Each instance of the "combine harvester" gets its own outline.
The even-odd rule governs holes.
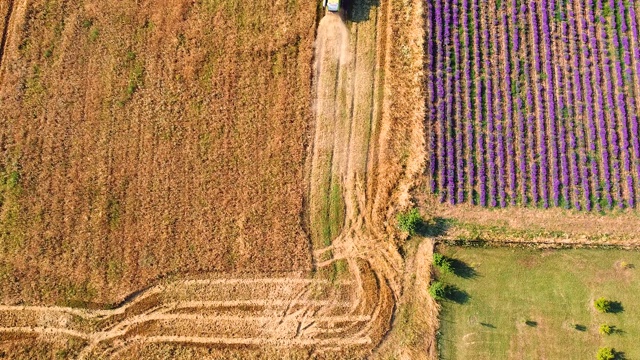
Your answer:
[[[323,5],[324,3],[324,6],[328,11],[333,12],[335,13],[340,11],[340,0],[324,0]]]

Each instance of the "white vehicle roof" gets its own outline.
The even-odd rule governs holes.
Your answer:
[[[340,0],[325,0],[325,5],[329,11],[330,11],[334,12],[339,11],[340,4]]]

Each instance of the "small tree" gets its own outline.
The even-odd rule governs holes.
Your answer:
[[[599,312],[604,313],[610,312],[612,308],[612,304],[611,301],[601,297],[594,301],[594,306]]]
[[[447,287],[443,282],[439,281],[436,281],[430,285],[429,291],[430,295],[436,300],[439,301],[443,300],[447,298],[447,294],[448,292]]]
[[[454,273],[454,269],[451,261],[450,260],[445,258],[445,259],[441,265],[440,268],[444,273]]]
[[[454,271],[453,267],[452,262],[450,259],[443,255],[438,253],[434,253],[433,258],[434,265],[439,268],[445,273],[453,273]]]
[[[608,347],[603,347],[598,350],[596,358],[598,360],[614,360],[616,356],[615,352],[612,348]]]
[[[600,334],[605,335],[609,335],[613,333],[614,331],[614,327],[606,324],[602,324],[599,329]]]
[[[397,218],[398,226],[401,231],[408,232],[410,236],[414,235],[417,231],[419,226],[424,222],[417,208],[414,208],[409,211],[405,213],[398,213]]]

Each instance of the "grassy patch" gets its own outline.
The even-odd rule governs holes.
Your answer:
[[[331,186],[330,192],[329,207],[329,221],[326,225],[329,229],[330,239],[327,240],[330,242],[337,236],[338,236],[344,224],[345,208],[344,200],[342,194],[342,189],[337,179],[335,179]]]
[[[338,179],[334,178],[330,182],[331,175],[327,173],[323,180],[323,187],[318,187],[317,199],[319,207],[311,214],[312,222],[312,236],[314,248],[320,248],[330,246],[332,242],[342,229],[344,222],[345,203],[342,194],[342,188]],[[322,188],[328,189],[328,192],[322,192]]]
[[[137,61],[130,75],[126,92],[127,96],[127,100],[129,98],[142,86],[144,77],[144,67],[142,63],[138,62]]]
[[[112,230],[116,228],[120,222],[120,217],[121,213],[120,208],[120,202],[117,198],[111,197],[107,201],[107,219],[109,226]]]
[[[121,279],[124,271],[123,265],[122,261],[120,261],[116,259],[112,259],[108,261],[107,268],[107,280],[109,283],[113,283]]]
[[[332,265],[331,274],[330,272],[329,277],[330,281],[334,282],[338,280],[348,273],[348,264],[346,260],[344,259],[340,259],[335,261]]]
[[[93,42],[97,40],[100,34],[100,30],[99,29],[94,27],[89,31],[89,35],[88,36],[90,41]]]
[[[612,347],[625,353],[626,358],[640,358],[640,349],[636,346],[640,333],[640,309],[634,305],[640,292],[637,269],[622,264],[640,264],[640,253],[620,250],[589,250],[583,249],[546,251],[506,248],[474,248],[444,247],[440,250],[446,255],[465,263],[475,271],[476,277],[461,277],[450,274],[442,274],[440,279],[467,293],[469,298],[464,302],[444,301],[441,317],[441,333],[439,344],[442,357],[448,359],[592,359],[600,347]],[[594,307],[594,300],[604,297],[620,304],[620,310],[614,313],[600,313]],[[600,332],[601,324],[607,324],[617,329],[610,336],[603,336]]]
[[[469,222],[465,222],[453,220],[452,224],[461,234],[456,236],[460,240],[470,240],[474,241],[481,240],[488,241],[494,239],[498,236],[501,238],[510,239],[532,240],[540,238],[560,239],[568,237],[566,233],[559,231],[551,231],[538,228],[522,229],[514,229],[504,225],[496,225],[492,224],[488,225]]]

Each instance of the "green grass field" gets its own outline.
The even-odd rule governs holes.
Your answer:
[[[536,250],[505,248],[446,247],[441,245],[438,251],[456,260],[457,267],[463,275],[441,274],[439,279],[458,288],[452,300],[444,301],[441,316],[441,328],[438,340],[441,359],[594,359],[599,347],[608,346],[622,353],[620,359],[640,359],[640,273],[640,252],[616,250]],[[593,306],[593,300],[600,297],[606,297],[621,304],[620,312],[603,314],[597,312]],[[601,324],[613,325],[618,331],[611,335],[601,335],[598,331]]]

